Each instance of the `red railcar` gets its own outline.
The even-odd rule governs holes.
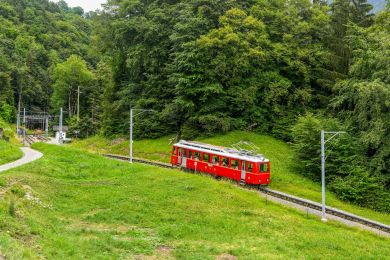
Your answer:
[[[197,172],[205,172],[216,176],[223,177],[235,180],[238,182],[254,185],[268,185],[270,182],[270,161],[261,154],[255,155],[245,150],[239,150],[195,142],[191,142],[182,140],[172,146],[171,164],[177,166]]]

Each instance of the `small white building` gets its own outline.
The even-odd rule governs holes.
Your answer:
[[[67,139],[66,138],[66,133],[65,131],[59,132],[61,131],[57,131],[56,133],[55,131],[55,139],[58,141]]]
[[[60,131],[58,126],[53,126],[53,130],[55,131],[55,140],[59,143],[70,142],[71,140],[71,139],[66,137],[66,134],[68,130],[68,126],[62,126],[62,131]]]

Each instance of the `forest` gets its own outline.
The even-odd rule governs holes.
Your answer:
[[[58,114],[60,106],[65,109],[67,123],[72,131],[79,130],[82,136],[97,134],[112,137],[128,133],[129,108],[151,109],[156,111],[139,118],[135,128],[136,138],[154,138],[173,133],[179,137],[189,139],[237,130],[245,130],[271,135],[292,144],[300,163],[300,172],[315,180],[320,180],[320,129],[347,132],[332,143],[328,153],[327,178],[330,189],[342,199],[383,212],[390,212],[390,5],[373,13],[373,6],[365,0],[336,0],[331,2],[319,0],[176,0],[109,0],[101,11],[85,13],[81,7],[70,8],[65,1],[53,2],[46,0],[0,0],[0,119],[15,124],[19,104],[29,110]],[[77,116],[77,97],[80,93],[80,117]]]

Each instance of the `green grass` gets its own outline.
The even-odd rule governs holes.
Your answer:
[[[267,202],[255,192],[244,190],[225,181],[216,181],[208,177],[184,173],[180,171],[110,160],[75,149],[35,143],[34,147],[44,153],[44,157],[32,163],[2,174],[0,184],[0,245],[2,254],[8,259],[31,259],[38,258],[59,259],[63,258],[82,259],[129,259],[137,257],[153,256],[158,259],[172,257],[182,259],[212,259],[221,255],[233,255],[243,259],[276,259],[305,258],[328,259],[334,258],[385,259],[390,255],[390,240],[360,229],[348,227],[332,221],[324,224],[319,219],[278,204]]]
[[[320,184],[310,180],[294,170],[294,166],[300,163],[294,160],[294,153],[291,146],[281,141],[275,139],[271,137],[248,132],[237,131],[224,135],[219,135],[212,137],[198,139],[198,141],[218,145],[229,146],[240,141],[250,141],[257,145],[265,156],[271,160],[271,188],[321,203],[321,188]],[[134,156],[154,160],[169,162],[171,146],[170,139],[175,136],[168,136],[153,140],[145,140],[133,141]],[[101,137],[93,137],[88,139],[76,141],[71,146],[97,153],[110,153],[128,155],[129,147],[129,142],[125,139],[108,140]],[[326,199],[327,205],[348,211],[349,212],[390,225],[390,214],[381,213],[372,210],[347,203],[338,199],[334,193],[327,192]]]
[[[0,165],[2,165],[16,160],[22,157],[23,155],[22,151],[15,145],[7,142],[3,140],[0,140]]]

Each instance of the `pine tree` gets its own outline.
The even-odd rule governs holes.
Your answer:
[[[365,0],[336,0],[330,5],[331,11],[331,18],[329,36],[327,41],[327,45],[330,52],[328,66],[325,66],[322,72],[323,76],[321,80],[319,80],[324,87],[330,90],[337,80],[346,78],[348,74],[350,65],[351,53],[350,49],[346,41],[348,27],[354,24],[360,27],[369,27],[373,22],[373,14],[370,13],[373,7]]]

